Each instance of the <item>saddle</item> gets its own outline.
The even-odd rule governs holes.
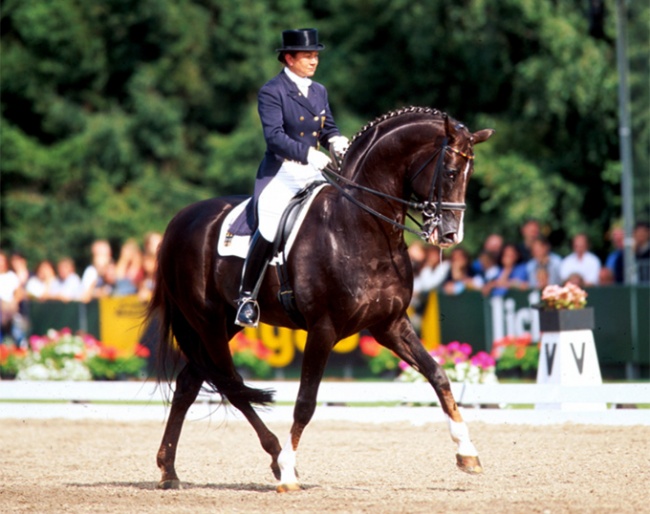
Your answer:
[[[287,255],[286,250],[288,241],[296,224],[302,210],[308,205],[308,202],[313,192],[326,183],[325,181],[318,181],[310,184],[301,190],[294,196],[285,209],[280,221],[274,242],[273,251],[273,256],[282,253],[281,263],[276,268],[280,282],[280,290],[278,294],[278,300],[291,319],[299,326],[304,327],[306,322],[298,309],[295,300],[295,295],[289,277],[287,263]]]
[[[274,241],[270,265],[275,266],[280,283],[280,290],[278,294],[279,302],[293,321],[300,326],[304,326],[305,322],[296,306],[294,292],[290,283],[287,262],[288,256],[295,240],[296,234],[302,223],[314,198],[327,183],[326,181],[317,181],[307,185],[294,196],[285,209],[280,220]],[[245,259],[250,241],[250,236],[238,236],[231,233],[229,229],[246,208],[249,199],[236,206],[227,216],[222,226],[217,246],[218,253],[222,256],[237,256]]]

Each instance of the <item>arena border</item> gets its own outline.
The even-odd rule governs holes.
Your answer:
[[[619,383],[594,386],[557,386],[545,384],[454,384],[452,389],[467,421],[474,422],[540,425],[570,423],[597,425],[650,425],[650,408],[635,408],[650,403],[650,383]],[[99,419],[115,421],[164,421],[168,412],[169,385],[148,381],[138,382],[56,382],[0,381],[0,419]],[[322,383],[319,395],[319,403],[314,420],[335,420],[372,423],[405,422],[417,425],[446,421],[444,415],[436,404],[432,389],[425,383],[327,381]],[[294,381],[250,382],[251,387],[276,389],[277,405],[261,410],[261,417],[268,422],[291,422],[298,383]],[[242,421],[243,417],[235,409],[224,407],[218,395],[202,393],[187,415],[189,420],[204,420],[216,423]]]

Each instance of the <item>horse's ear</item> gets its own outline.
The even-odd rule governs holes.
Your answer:
[[[444,114],[445,134],[449,140],[453,140],[454,136],[455,136],[456,132],[454,125],[450,123],[450,119],[448,115],[446,113]]]
[[[495,129],[483,129],[472,134],[472,139],[475,145],[476,144],[481,143],[487,140],[495,133]]]

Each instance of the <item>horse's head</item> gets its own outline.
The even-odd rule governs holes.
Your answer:
[[[493,135],[494,130],[486,129],[472,133],[462,124],[444,115],[444,132],[436,138],[433,149],[429,145],[428,156],[423,154],[414,164],[418,167],[411,176],[411,187],[416,197],[423,202],[419,205],[423,215],[423,236],[429,243],[445,248],[461,243],[464,235],[463,227],[466,189],[473,171],[474,145],[487,140]]]

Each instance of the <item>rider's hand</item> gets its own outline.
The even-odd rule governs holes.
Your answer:
[[[308,164],[318,171],[320,171],[326,167],[331,161],[328,156],[312,147],[310,147],[308,152],[307,159]]]
[[[346,151],[349,145],[349,141],[347,137],[340,135],[338,136],[334,136],[329,139],[330,149],[332,149],[336,154],[343,155]]]

